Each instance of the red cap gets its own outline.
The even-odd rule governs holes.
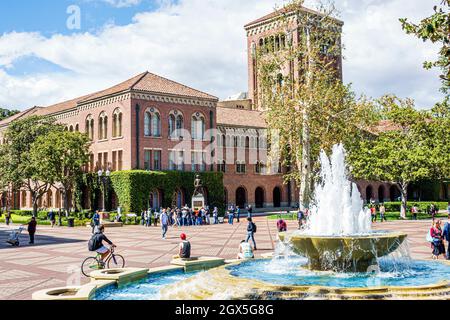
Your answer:
[[[182,233],[180,236],[180,237],[182,240],[186,240],[187,237],[186,234]]]

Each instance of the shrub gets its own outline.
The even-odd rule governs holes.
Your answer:
[[[140,212],[148,208],[148,201],[150,197],[150,193],[159,189],[162,193],[162,201],[161,206],[166,207],[171,207],[173,203],[173,199],[174,195],[178,189],[183,189],[187,200],[192,198],[194,190],[194,181],[197,173],[191,172],[181,172],[177,171],[157,172],[135,170],[131,171],[126,171],[112,172],[111,177],[112,187],[116,194],[124,213],[131,212]],[[208,204],[212,207],[218,207],[223,213],[224,209],[224,202],[223,204],[224,195],[223,174],[216,172],[205,172],[199,174],[207,191]]]
[[[448,205],[448,202],[426,202],[412,201],[408,201],[407,206],[407,211],[409,212],[413,205],[417,205],[419,209],[419,212],[427,213],[432,204],[436,205],[439,209],[440,210],[446,210]],[[402,203],[400,202],[385,202],[386,211],[389,212],[400,212]]]

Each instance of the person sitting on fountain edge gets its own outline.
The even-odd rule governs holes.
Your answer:
[[[182,241],[180,244],[179,249],[179,254],[173,257],[173,259],[190,259],[191,257],[191,244],[187,239],[187,238],[186,234],[182,233],[180,236],[180,237]]]
[[[252,248],[250,244],[244,240],[240,243],[239,247],[239,251],[237,257],[238,260],[245,260],[252,259],[254,258],[254,254]]]

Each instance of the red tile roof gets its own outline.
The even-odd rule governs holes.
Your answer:
[[[258,111],[232,108],[216,107],[217,117],[217,124],[220,125],[237,126],[242,127],[267,128],[267,124],[264,118],[263,112]]]
[[[218,101],[217,97],[210,95],[165,78],[151,73],[147,71],[110,88],[69,100],[49,106],[44,108],[40,107],[31,108],[16,115],[0,122],[0,126],[8,123],[23,116],[32,114],[42,116],[63,112],[75,108],[79,104],[86,103],[111,95],[133,90],[149,92],[159,94],[175,95],[193,98],[204,99]]]

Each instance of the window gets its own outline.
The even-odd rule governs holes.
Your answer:
[[[145,111],[144,118],[144,136],[149,137],[161,137],[161,117],[159,112],[154,108],[150,108]]]
[[[177,170],[182,171],[184,171],[184,165],[185,167],[184,158],[184,151],[178,151],[177,153],[178,157],[176,161],[177,165]]]
[[[118,151],[118,163],[117,170],[120,171],[122,170],[123,166],[123,151],[121,150],[122,151]]]
[[[162,170],[161,169],[161,151],[159,150],[155,150],[153,153],[154,158],[153,159],[153,170],[158,171]]]
[[[122,113],[120,109],[116,109],[113,114],[113,138],[122,137]]]
[[[145,112],[144,121],[144,135],[147,137],[151,136],[151,130],[150,132],[151,124],[151,116],[150,112]]]
[[[104,153],[103,154],[103,166],[104,170],[106,170],[110,169],[109,163],[108,160],[108,153],[106,152]]]
[[[206,128],[205,118],[199,113],[196,113],[192,118],[191,129],[191,133],[193,141],[194,140],[204,140]]]
[[[220,162],[219,163],[217,169],[217,171],[222,172],[224,172],[225,174],[226,170],[226,161],[224,160]]]
[[[161,118],[159,113],[155,113],[152,117],[152,136],[155,137],[160,137],[161,135]]]
[[[102,161],[103,157],[103,153],[98,153],[98,157],[97,166],[96,170],[98,170],[102,169],[102,165],[103,159]]]
[[[241,174],[246,172],[246,166],[244,162],[237,161],[236,164],[236,171],[237,173],[241,173]]]
[[[174,138],[176,136],[175,127],[176,123],[175,125],[176,120],[174,115],[172,113],[169,117],[169,137]]]
[[[116,171],[117,169],[117,151],[113,151],[112,154],[112,171]]]
[[[263,163],[259,161],[258,161],[255,166],[255,172],[258,174],[264,174],[266,172],[266,168],[264,164],[265,163]]]
[[[151,151],[149,150],[145,150],[144,155],[144,169],[147,170],[151,170]]]
[[[176,133],[177,137],[181,137],[182,135],[182,131],[184,128],[184,120],[182,115],[178,115],[176,119]]]
[[[85,132],[88,136],[90,140],[93,140],[94,138],[94,119],[91,114],[86,119],[85,128]]]
[[[169,170],[176,170],[176,164],[175,160],[176,154],[175,156],[175,151],[169,151]]]
[[[98,123],[99,123],[98,139],[101,140],[106,140],[107,138],[108,122],[108,118],[105,112],[102,112],[99,117]]]

